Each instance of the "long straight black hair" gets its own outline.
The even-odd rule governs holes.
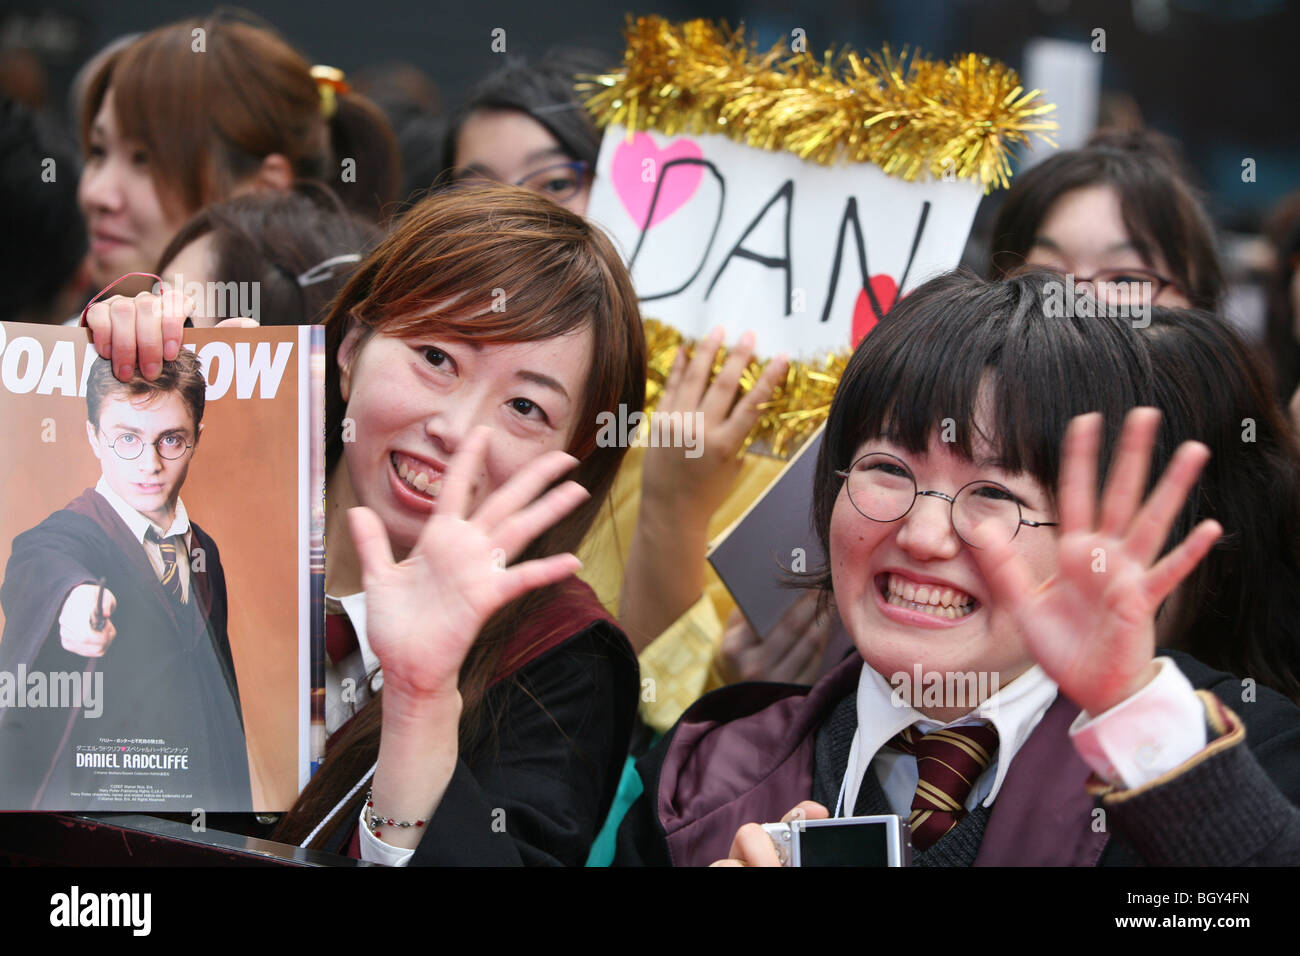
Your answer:
[[[1172,442],[1193,439],[1206,443],[1214,453],[1199,479],[1191,521],[1213,518],[1224,527],[1224,535],[1183,585],[1161,628],[1162,639],[1209,664],[1265,684],[1300,702],[1300,454],[1294,433],[1275,396],[1271,371],[1228,323],[1211,314],[1189,310],[1152,309],[1150,326],[1143,333],[1152,350],[1165,425]]]

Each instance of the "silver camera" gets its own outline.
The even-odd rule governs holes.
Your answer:
[[[894,867],[910,865],[912,850],[909,824],[897,815],[880,815],[818,820],[797,819],[789,822],[761,825],[772,840],[783,866],[794,867],[827,866]]]

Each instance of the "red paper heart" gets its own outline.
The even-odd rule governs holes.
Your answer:
[[[854,347],[874,328],[878,320],[865,287],[859,294],[855,303],[852,322],[852,343]],[[883,313],[888,313],[897,298],[898,288],[894,279],[887,274],[879,274],[871,277],[870,284],[876,300]]]

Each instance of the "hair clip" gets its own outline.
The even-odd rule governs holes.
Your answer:
[[[310,74],[317,86],[321,102],[321,114],[327,120],[331,120],[337,111],[337,93],[351,93],[351,88],[346,81],[344,72],[331,66],[317,64],[311,67]]]
[[[315,265],[297,277],[296,281],[300,287],[306,287],[332,278],[334,274],[332,270],[333,266],[346,263],[354,263],[360,261],[362,257],[358,254],[344,254],[327,259]]]

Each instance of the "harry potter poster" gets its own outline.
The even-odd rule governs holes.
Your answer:
[[[312,467],[312,445],[322,430],[311,422],[313,329],[293,327],[187,332],[187,345],[156,381],[119,382],[80,329],[4,324],[0,326],[0,563],[0,809],[192,811],[284,810],[306,782],[308,762],[308,658],[311,636],[310,525],[322,484]]]

